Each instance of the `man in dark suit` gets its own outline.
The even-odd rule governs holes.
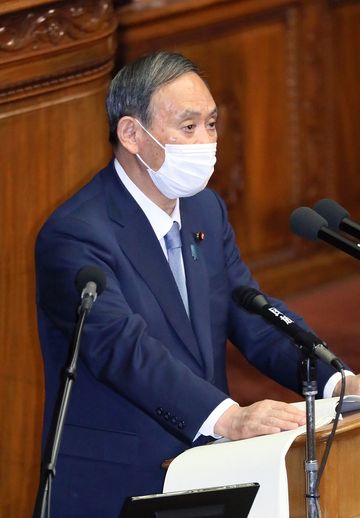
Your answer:
[[[220,436],[237,439],[295,428],[305,422],[304,413],[282,402],[264,401],[243,408],[229,398],[225,368],[225,343],[229,338],[257,368],[289,388],[299,391],[297,350],[288,340],[260,318],[237,308],[230,295],[238,285],[257,286],[239,254],[223,202],[216,193],[205,187],[212,173],[216,155],[216,105],[196,66],[181,55],[158,52],[123,68],[112,81],[107,100],[111,142],[114,148],[115,159],[51,216],[40,232],[36,249],[38,322],[45,367],[46,397],[44,424],[44,445],[48,439],[76,320],[79,297],[74,281],[79,270],[85,265],[96,265],[106,274],[107,286],[92,308],[85,325],[76,380],[64,429],[53,490],[52,517],[117,517],[126,496],[161,492],[164,474],[161,463],[195,444]],[[319,393],[332,394],[338,381],[329,367],[319,366]],[[172,242],[168,233],[180,230],[181,248],[174,268]],[[353,375],[353,391],[358,379]],[[284,306],[273,300],[280,310]]]

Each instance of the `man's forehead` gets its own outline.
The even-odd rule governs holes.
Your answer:
[[[152,107],[164,112],[170,112],[178,118],[183,118],[204,115],[205,112],[210,115],[217,112],[215,102],[208,88],[202,79],[196,73],[186,73],[179,77],[169,83],[163,85],[154,92],[151,101]]]
[[[176,118],[180,119],[193,118],[199,117],[203,115],[203,114],[200,110],[190,109],[186,109],[182,111],[180,111],[176,114]],[[211,106],[208,114],[206,115],[213,116],[217,114],[217,107],[214,105],[212,108]]]

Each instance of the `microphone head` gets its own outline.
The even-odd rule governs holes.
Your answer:
[[[256,289],[252,287],[246,286],[239,286],[233,290],[232,294],[232,298],[236,304],[237,304],[250,312],[260,313],[264,306],[268,305],[269,303],[266,298],[261,292]]]
[[[78,272],[76,276],[75,283],[78,290],[81,293],[85,287],[88,282],[92,282],[96,284],[97,295],[100,295],[106,287],[106,276],[104,272],[97,266],[89,265],[90,266],[85,266],[81,268]]]
[[[312,209],[308,207],[299,207],[293,211],[290,217],[290,228],[292,232],[308,240],[317,240],[319,232],[323,227],[328,227],[328,223],[325,219]]]
[[[343,207],[335,201],[331,199],[326,198],[317,202],[314,206],[314,210],[324,218],[327,220],[329,227],[334,230],[339,230],[340,225],[344,218],[349,218],[350,216],[349,212]]]

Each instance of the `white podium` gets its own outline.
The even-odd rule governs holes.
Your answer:
[[[288,431],[277,434],[233,442],[217,441],[211,444],[187,450],[172,461],[168,469],[163,489],[164,493],[185,490],[256,482],[261,484],[248,518],[289,518],[289,501],[288,480],[285,460],[287,452],[297,437],[306,431],[305,426],[292,431]],[[316,401],[316,429],[332,421],[334,415],[334,411],[338,398],[333,398]],[[304,466],[302,462],[298,469],[298,476],[305,480]],[[304,407],[305,403],[294,403],[299,407]]]

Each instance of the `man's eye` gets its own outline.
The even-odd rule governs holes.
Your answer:
[[[216,121],[211,121],[213,122],[209,122],[208,126],[209,126],[210,129],[216,129]]]
[[[193,131],[195,128],[195,124],[189,124],[185,126],[185,130],[189,131]]]

